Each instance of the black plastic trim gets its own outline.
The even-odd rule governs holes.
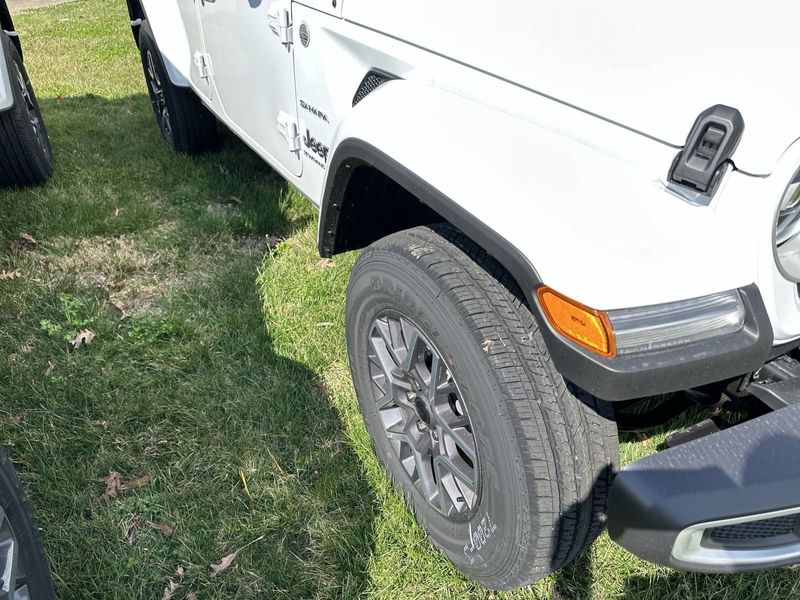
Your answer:
[[[672,558],[672,547],[679,532],[692,525],[800,507],[800,405],[794,405],[633,462],[617,475],[610,494],[608,517],[608,531],[613,540],[636,555],[648,561],[681,569],[706,572],[733,572],[783,565],[780,561],[741,566],[733,563],[713,566],[684,563]]]
[[[723,105],[715,105],[705,110],[697,117],[688,136],[684,147],[673,163],[669,176],[671,181],[707,195],[712,195],[721,175],[723,165],[729,161],[738,146],[745,128],[744,119],[738,109]]]
[[[555,366],[565,378],[600,398],[610,401],[627,400],[667,393],[733,378],[758,369],[767,361],[772,347],[773,335],[769,317],[757,286],[753,284],[739,290],[746,310],[745,326],[740,332],[662,351],[609,358],[603,357],[573,343],[556,332],[545,318],[537,299],[534,306],[546,342]]]
[[[6,0],[0,0],[0,28],[6,31],[15,31],[13,21]]]
[[[340,143],[331,160],[328,179],[322,202],[320,219],[319,254],[328,258],[337,252],[336,239],[342,204],[350,178],[357,168],[363,166],[373,167],[397,183],[469,237],[502,265],[516,281],[530,304],[534,289],[540,285],[541,281],[534,267],[520,251],[504,238],[488,227],[449,198],[396,161],[368,143],[356,138],[349,138]]]
[[[133,36],[137,46],[139,45],[139,30],[141,23],[141,21],[146,19],[146,15],[140,0],[126,0],[129,15],[131,22],[131,28]]]
[[[351,176],[359,166],[370,166],[386,175],[471,238],[499,262],[515,279],[537,319],[556,368],[568,380],[596,396],[609,401],[627,400],[685,389],[732,378],[756,370],[766,362],[772,346],[773,336],[769,318],[757,287],[753,284],[740,290],[747,313],[744,329],[736,334],[658,352],[612,358],[604,358],[568,340],[556,332],[545,318],[535,293],[542,282],[533,265],[517,248],[449,198],[396,161],[368,143],[351,137],[340,144],[333,155],[321,207],[318,247],[320,255],[328,257],[341,251],[336,242],[342,207]]]

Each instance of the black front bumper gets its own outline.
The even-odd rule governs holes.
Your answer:
[[[680,569],[704,572],[733,572],[800,563],[800,404],[795,404],[758,418],[634,462],[620,472],[613,485],[609,502],[608,531],[614,541],[645,560]]]

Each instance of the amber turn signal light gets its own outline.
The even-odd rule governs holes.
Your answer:
[[[539,301],[549,322],[559,333],[578,344],[603,356],[612,357],[616,354],[614,335],[610,320],[605,312],[592,309],[564,296],[545,286],[541,286],[537,292]]]

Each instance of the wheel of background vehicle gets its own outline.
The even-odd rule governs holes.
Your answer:
[[[2,580],[0,587],[0,600],[50,600],[56,598],[53,588],[51,573],[31,511],[29,503],[21,487],[20,482],[6,453],[0,448],[0,576]]]
[[[534,318],[507,272],[467,238],[449,226],[420,227],[392,235],[365,249],[353,269],[347,295],[346,327],[350,364],[359,403],[378,458],[403,493],[429,538],[466,575],[489,589],[506,589],[528,584],[568,564],[589,546],[603,528],[608,489],[618,462],[618,441],[611,406],[567,384],[553,366]]]
[[[47,133],[35,95],[22,60],[14,44],[10,42],[8,36],[0,31],[0,41],[7,64],[13,92],[14,104],[12,108],[0,114],[0,185],[14,187],[40,184],[45,182],[52,172],[52,153]]]
[[[171,83],[148,22],[144,21],[140,27],[139,36],[139,44],[142,63],[150,100],[159,127],[164,138],[173,149],[179,152],[194,154],[205,152],[214,149],[218,142],[217,121],[191,89],[179,87]]]

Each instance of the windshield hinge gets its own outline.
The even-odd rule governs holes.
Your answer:
[[[731,158],[741,139],[745,124],[742,115],[737,109],[722,105],[715,105],[700,114],[692,127],[683,149],[674,160],[669,176],[670,181],[707,195],[712,195],[726,164]]]
[[[271,29],[279,38],[280,42],[285,46],[289,47],[293,42],[293,35],[291,14],[289,9],[285,6],[273,3],[270,7],[268,13],[268,22]]]

